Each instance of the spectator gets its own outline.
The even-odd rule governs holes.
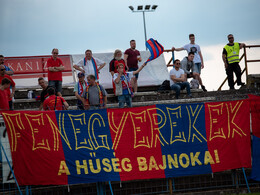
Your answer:
[[[99,79],[99,72],[106,64],[105,62],[99,59],[95,58],[92,57],[92,52],[91,50],[87,50],[86,49],[85,54],[86,57],[78,62],[77,65],[72,66],[77,70],[82,72],[85,73],[85,80],[86,80],[88,75],[95,75],[96,80],[98,83]]]
[[[230,88],[230,89],[234,89],[234,84],[233,71],[236,75],[237,79],[237,84],[238,86],[242,86],[246,84],[241,81],[241,69],[239,65],[239,60],[240,62],[239,56],[239,52],[241,48],[245,47],[245,45],[244,43],[240,43],[234,42],[234,38],[232,34],[229,34],[228,37],[228,41],[230,42],[226,45],[225,46],[223,50],[222,57],[226,71],[226,72],[228,79],[228,84]]]
[[[0,84],[4,78],[6,78],[10,80],[11,82],[10,86],[12,87],[12,91],[11,93],[10,87],[4,90],[8,91],[7,92],[9,104],[9,109],[12,110],[13,110],[13,105],[12,98],[14,97],[15,89],[15,82],[13,80],[9,75],[5,74],[5,70],[6,70],[4,65],[0,65]]]
[[[84,102],[84,105],[85,109],[90,110],[95,110],[99,109],[106,108],[107,100],[107,93],[105,89],[97,82],[96,83],[96,78],[95,76],[90,74],[87,77],[88,86],[86,88],[85,98],[83,104]]]
[[[80,110],[84,110],[84,104],[83,106],[84,99],[84,95],[86,90],[87,84],[85,80],[85,74],[81,72],[79,72],[78,75],[78,81],[75,85],[74,88],[74,92],[77,99],[77,108]]]
[[[115,85],[113,79],[114,72],[115,73],[117,73],[117,67],[119,63],[122,63],[124,66],[124,70],[127,71],[128,69],[125,63],[124,59],[122,59],[122,51],[118,49],[116,51],[115,49],[114,56],[114,60],[113,58],[110,62],[110,65],[109,70],[112,76],[112,81],[113,89],[115,89]],[[115,91],[114,92],[115,94]]]
[[[201,74],[201,69],[205,68],[204,67],[203,57],[201,51],[200,46],[196,44],[195,43],[195,35],[193,34],[189,34],[189,37],[190,43],[183,46],[184,47],[178,48],[174,48],[173,46],[172,50],[179,51],[185,50],[188,52],[186,53],[193,52],[195,54],[194,59],[194,72]]]
[[[117,97],[118,95],[119,108],[123,108],[126,102],[127,106],[128,107],[132,107],[132,91],[130,83],[131,78],[136,74],[138,74],[143,68],[146,64],[145,63],[135,71],[127,72],[124,71],[124,65],[120,63],[119,62],[117,69],[117,73],[114,74],[113,79],[114,80],[116,89],[115,90]]]
[[[42,87],[42,91],[40,96],[40,100],[41,104],[40,105],[39,110],[42,110],[43,108],[43,104],[44,100],[48,97],[47,89],[48,91],[49,87],[46,83],[46,82],[43,77],[39,77],[41,78],[38,78],[38,84]]]
[[[181,62],[180,64],[180,60],[176,59],[174,62],[174,67],[170,72],[170,83],[171,89],[175,91],[176,93],[176,99],[179,99],[180,91],[186,88],[186,89],[188,96],[188,97],[192,97],[190,90],[190,85],[186,80],[184,70],[180,68]]]
[[[197,80],[198,80],[198,81],[201,86],[201,87],[205,93],[207,91],[205,87],[202,82],[202,80],[200,76],[201,75],[196,72],[194,72],[194,65],[195,67],[194,63],[193,58],[194,60],[194,54],[193,52],[189,52],[188,57],[184,57],[184,58],[181,62],[181,69],[183,69],[185,73],[185,80],[187,81],[188,78],[193,78]]]
[[[43,105],[43,109],[46,110],[64,110],[68,109],[69,105],[68,104],[62,97],[58,96],[55,95],[55,88],[51,87],[49,87],[47,91],[47,93],[50,95],[44,100]]]
[[[124,70],[127,71],[128,69],[128,68],[125,63],[124,59],[122,59],[122,51],[118,49],[116,50],[115,50],[114,54],[114,58],[111,60],[109,64],[110,64],[109,70],[113,78],[114,73],[117,73],[117,66],[120,62],[121,63],[124,65]]]
[[[140,54],[141,53],[137,50],[136,49],[136,44],[135,40],[131,40],[130,43],[130,48],[125,51],[124,55],[124,59],[126,63],[126,65],[129,69],[129,72],[138,70],[138,61],[141,62],[142,60]],[[131,86],[133,87],[134,91],[135,94],[137,91],[138,86],[137,82],[138,78],[138,74],[135,74],[135,78],[134,76],[131,81]]]
[[[8,66],[4,65],[4,61],[4,56],[2,55],[0,55],[0,65],[3,65],[5,66],[6,72],[5,70],[5,74],[10,75],[8,76],[12,76],[14,74],[13,70],[11,70]]]
[[[11,81],[7,78],[3,78],[0,85],[0,102],[1,102],[0,106],[0,110],[9,110],[9,106],[8,97],[7,91],[6,89],[10,88],[10,85]]]
[[[54,87],[56,92],[58,96],[62,96],[61,92],[62,90],[62,71],[64,70],[64,66],[62,61],[59,57],[58,59],[59,50],[55,48],[52,51],[52,57],[48,59],[47,63],[48,71],[48,84],[50,87]]]

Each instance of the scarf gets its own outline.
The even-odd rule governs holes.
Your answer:
[[[100,79],[99,78],[97,65],[95,60],[92,56],[91,60],[94,68],[96,80]],[[84,66],[86,66],[86,65],[87,60],[85,56],[84,61]]]
[[[83,93],[83,85],[79,80],[78,85],[78,94],[81,96]],[[84,79],[85,85],[86,87],[87,85],[87,84],[85,80]]]
[[[100,106],[104,106],[103,96],[100,85],[98,85],[100,84],[96,82],[96,85],[98,89],[99,93],[99,98]],[[86,101],[87,105],[90,105],[89,100],[89,92],[88,91],[90,86],[88,85],[86,88]]]

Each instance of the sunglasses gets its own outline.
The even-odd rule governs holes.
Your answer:
[[[176,65],[180,65],[180,63],[176,63]]]
[[[57,53],[53,52],[55,53],[52,54],[59,54]]]
[[[3,71],[7,69],[0,69],[2,71]]]
[[[227,39],[233,39],[235,37],[230,37]]]

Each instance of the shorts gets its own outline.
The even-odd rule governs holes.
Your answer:
[[[201,74],[201,63],[194,63],[193,73],[194,72]]]
[[[132,72],[138,70],[138,68],[129,68],[129,72]],[[133,76],[137,77],[135,78],[138,79],[139,73],[138,73]]]
[[[193,74],[192,73],[188,73],[190,74],[187,74],[187,78],[193,78]]]
[[[61,94],[62,88],[62,81],[53,80],[49,80],[48,83],[48,84],[50,87],[54,87],[56,92],[60,92]]]

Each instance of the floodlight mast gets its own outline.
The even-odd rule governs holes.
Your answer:
[[[145,42],[146,43],[147,40],[146,26],[145,19],[145,12],[154,12],[158,6],[159,5],[152,5],[154,6],[148,5],[144,5],[146,6],[140,5],[137,6],[137,11],[136,9],[135,11],[133,6],[129,6],[129,9],[134,13],[138,12],[142,12],[143,14],[143,20],[144,28]],[[146,49],[147,51],[147,46]],[[145,46],[147,45],[145,44]]]

